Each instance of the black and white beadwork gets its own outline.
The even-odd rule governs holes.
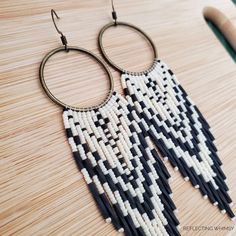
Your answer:
[[[105,105],[100,108],[84,112],[80,112],[69,109],[65,109],[63,113],[63,118],[66,131],[73,153],[75,161],[85,180],[93,196],[102,215],[107,222],[112,222],[114,226],[119,232],[123,232],[129,236],[146,236],[179,235],[178,228],[179,222],[175,215],[176,207],[171,198],[172,193],[168,181],[170,175],[162,162],[152,144],[140,117],[131,105],[121,96],[114,92],[110,99]]]
[[[124,72],[121,77],[122,83],[126,97],[129,103],[133,105],[141,117],[142,123],[152,140],[158,148],[164,159],[168,159],[175,170],[179,170],[186,181],[190,180],[193,186],[201,191],[204,198],[208,198],[212,204],[217,205],[222,213],[227,213],[233,220],[236,217],[230,208],[232,201],[228,194],[228,188],[226,182],[226,177],[221,168],[222,164],[217,154],[217,149],[214,144],[214,138],[210,130],[209,125],[201,113],[182,87],[173,73],[163,61],[155,60],[152,69],[145,73],[139,74],[131,74]]]

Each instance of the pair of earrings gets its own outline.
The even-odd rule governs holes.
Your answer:
[[[178,230],[179,222],[175,214],[177,210],[172,200],[172,192],[168,182],[170,175],[154,147],[153,142],[165,160],[169,160],[174,169],[179,170],[185,181],[190,181],[194,187],[199,189],[204,198],[208,198],[211,203],[218,206],[222,213],[227,213],[232,219],[236,218],[230,208],[232,201],[228,194],[228,188],[225,182],[226,178],[221,168],[222,164],[218,156],[213,137],[208,123],[182,87],[173,73],[166,64],[157,58],[156,48],[150,37],[137,27],[127,23],[117,21],[117,16],[112,2],[113,11],[112,15],[114,21],[104,26],[99,33],[98,40],[102,55],[110,65],[121,72],[121,80],[125,95],[125,99],[115,91],[112,76],[107,66],[101,59],[91,52],[82,48],[68,46],[66,38],[56,25],[54,15],[58,18],[55,11],[51,10],[52,20],[64,46],[54,49],[45,56],[40,67],[40,80],[43,88],[50,99],[64,108],[63,119],[69,143],[71,147],[75,161],[85,180],[100,211],[106,222],[112,222],[115,228],[129,236],[142,235],[154,236],[159,235],[180,235]],[[110,87],[108,95],[104,102],[97,106],[86,108],[81,108],[67,105],[54,96],[48,88],[44,79],[44,68],[47,61],[51,56],[60,51],[78,51],[93,57],[104,69],[110,81]],[[154,62],[150,69],[140,72],[129,72],[116,65],[107,55],[102,41],[104,32],[109,28],[119,25],[123,25],[131,28],[143,34],[150,43],[154,53]]]

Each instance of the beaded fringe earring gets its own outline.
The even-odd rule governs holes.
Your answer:
[[[82,48],[67,46],[67,39],[57,27],[54,20],[54,15],[58,18],[55,11],[51,10],[52,19],[58,33],[61,35],[61,39],[64,46],[54,49],[45,56],[40,66],[40,81],[45,92],[52,101],[64,108],[63,117],[65,127],[69,143],[71,147],[75,161],[84,178],[93,197],[100,211],[106,222],[112,222],[114,226],[119,232],[123,232],[128,236],[145,236],[180,235],[178,231],[179,222],[175,215],[176,207],[171,198],[172,193],[168,181],[170,175],[161,160],[153,146],[139,115],[131,105],[121,96],[114,91],[113,79],[107,67],[104,62],[91,52]],[[61,101],[51,93],[44,79],[44,68],[46,63],[50,57],[59,52],[65,52],[69,53],[71,51],[84,53],[95,59],[102,66],[109,78],[110,86],[108,97],[103,103],[97,106],[88,108],[81,108],[68,105]]]
[[[176,207],[171,198],[171,191],[168,181],[170,176],[155,150],[152,146],[149,138],[136,111],[129,105],[125,99],[114,92],[109,101],[101,108],[85,112],[80,112],[69,109],[65,109],[63,116],[65,126],[69,142],[73,151],[75,160],[87,183],[102,214],[107,222],[112,222],[117,230],[131,236],[136,235],[179,235],[177,228],[179,222],[175,215]]]
[[[193,186],[199,189],[204,198],[208,198],[213,205],[217,205],[223,214],[226,213],[233,219],[236,217],[230,208],[232,201],[228,194],[228,188],[225,181],[226,177],[221,168],[222,164],[217,154],[217,150],[214,144],[214,138],[210,130],[209,125],[182,87],[173,73],[164,62],[157,59],[157,52],[154,44],[150,37],[137,27],[128,23],[117,21],[117,16],[112,0],[112,15],[114,22],[109,23],[102,28],[99,33],[98,40],[99,45],[102,55],[111,66],[122,73],[121,80],[126,98],[132,108],[136,110],[139,115],[143,127],[157,147],[166,161],[168,159],[175,170],[179,170],[186,181],[190,180]],[[118,26],[128,27],[142,34],[148,41],[153,49],[154,57],[154,63],[150,69],[142,72],[130,72],[120,67],[111,60],[107,54],[103,45],[103,37],[104,33],[108,28]]]
[[[210,130],[210,127],[199,110],[189,97],[178,81],[176,77],[163,61],[156,60],[152,69],[142,75],[132,75],[128,73],[123,73],[121,77],[122,83],[127,100],[132,104],[141,116],[146,124],[146,130],[158,148],[164,158],[169,160],[175,170],[179,170],[186,181],[190,180],[193,186],[199,189],[204,198],[208,198],[213,205],[217,205],[223,214],[226,213],[233,219],[236,217],[230,208],[232,201],[228,194],[228,188],[226,182],[226,177],[221,168],[222,163],[217,154],[217,149],[214,143],[214,138]]]

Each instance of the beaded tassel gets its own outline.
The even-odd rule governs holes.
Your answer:
[[[105,105],[98,109],[84,112],[79,112],[68,109],[64,109],[63,118],[68,140],[71,146],[75,161],[85,180],[91,192],[102,215],[106,222],[112,222],[114,226],[119,232],[123,232],[129,236],[155,236],[180,235],[178,231],[179,222],[175,215],[176,207],[171,198],[172,193],[168,181],[170,176],[153,146],[139,115],[128,103],[123,97],[114,92],[111,98]]]
[[[138,119],[159,150],[165,160],[168,160],[177,172],[178,169],[186,181],[190,180],[193,186],[199,189],[204,198],[208,198],[212,204],[217,205],[223,214],[226,213],[233,219],[236,217],[230,208],[232,201],[228,194],[228,188],[225,182],[226,178],[221,168],[222,164],[217,154],[217,149],[214,143],[214,138],[210,130],[210,126],[179,83],[176,77],[166,64],[159,60],[155,60],[153,68],[149,71],[143,74],[131,74],[124,72],[121,77],[122,83],[126,97],[129,103],[130,110],[135,109],[140,117]]]

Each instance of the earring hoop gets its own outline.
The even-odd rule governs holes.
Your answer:
[[[70,51],[74,51],[81,52],[88,55],[97,61],[102,67],[106,73],[109,79],[109,91],[108,95],[104,101],[100,104],[96,106],[94,106],[83,108],[78,107],[67,104],[58,99],[50,90],[47,85],[44,76],[44,69],[46,64],[49,59],[50,58],[55,54],[62,51],[65,52],[65,47],[62,46],[55,49],[49,52],[43,59],[40,65],[39,74],[40,81],[43,88],[49,98],[55,103],[65,108],[69,108],[78,111],[88,111],[99,108],[106,104],[112,95],[112,94],[114,90],[114,84],[112,76],[108,68],[104,62],[100,58],[90,51],[79,47],[69,46],[67,46],[67,50]]]
[[[126,73],[136,75],[141,75],[147,73],[152,70],[155,65],[156,60],[158,53],[157,55],[157,50],[155,45],[151,38],[141,29],[136,26],[129,23],[123,22],[118,22],[115,20],[116,21],[106,24],[100,31],[98,37],[98,44],[101,52],[103,56],[110,65],[115,69],[121,72],[122,73]],[[105,31],[110,28],[115,26],[116,27],[117,25],[124,26],[128,27],[142,34],[147,40],[150,44],[153,50],[154,62],[150,68],[149,66],[149,69],[139,72],[132,72],[122,68],[111,60],[105,50],[105,48],[103,44],[103,36]]]

